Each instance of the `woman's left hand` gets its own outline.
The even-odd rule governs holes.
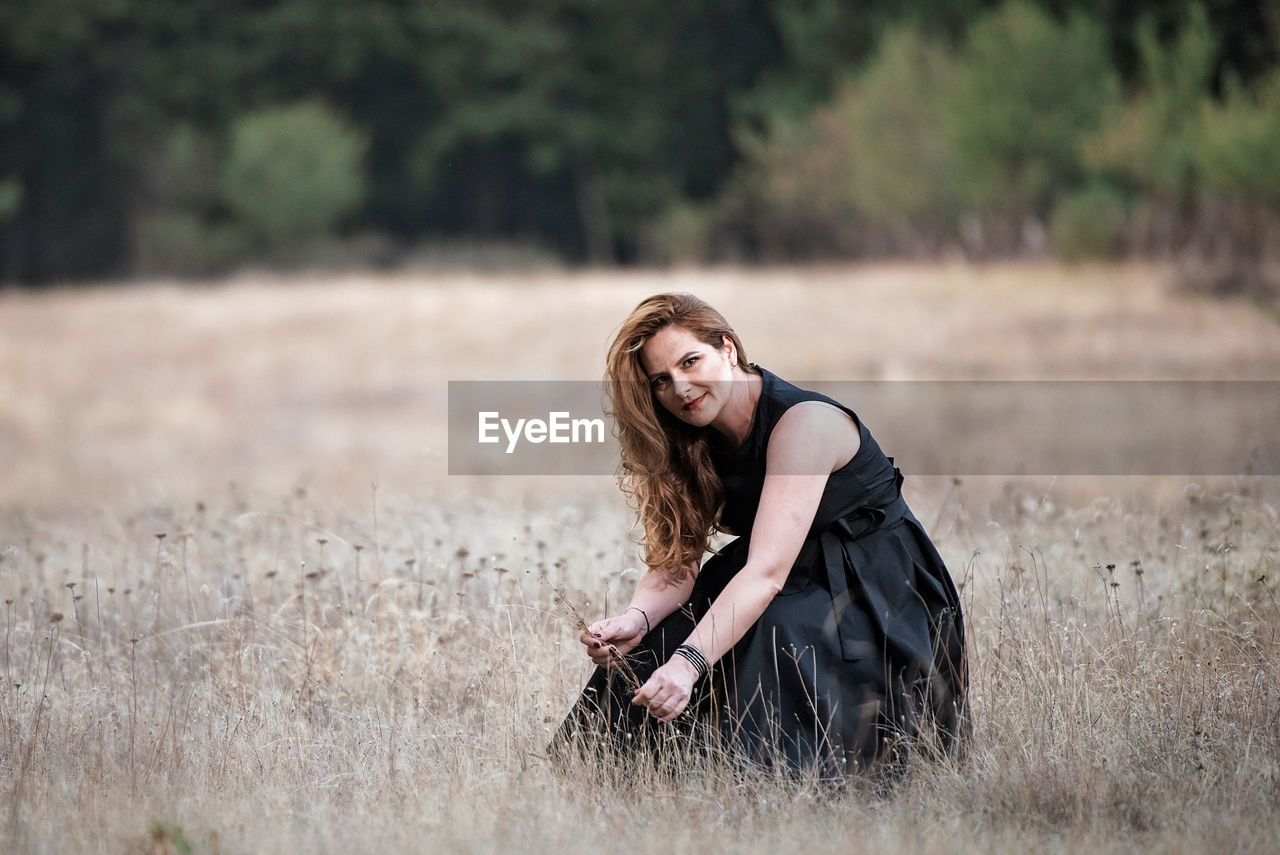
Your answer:
[[[645,684],[638,690],[633,698],[633,704],[646,707],[649,713],[663,722],[670,722],[680,714],[689,703],[692,688],[698,677],[698,673],[692,664],[680,656],[675,656],[665,664],[656,670]]]

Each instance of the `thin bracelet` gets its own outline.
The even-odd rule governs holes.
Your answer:
[[[708,661],[703,653],[696,647],[690,644],[685,643],[680,645],[673,651],[673,655],[678,655],[690,662],[695,668],[699,679],[708,673],[710,667]]]
[[[638,607],[634,606],[629,606],[628,611],[633,609],[641,613],[645,621],[646,627],[646,636],[650,631],[650,624],[646,611]]]

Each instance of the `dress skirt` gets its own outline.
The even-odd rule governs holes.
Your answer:
[[[683,643],[725,585],[745,565],[749,538],[737,538],[703,564],[687,605],[656,625],[627,658],[627,668],[597,669],[556,735],[553,750],[588,741],[627,753],[641,747],[658,752],[698,736],[748,762],[827,776],[874,773],[899,764],[921,742],[942,751],[953,752],[963,729],[965,688],[964,641],[957,596],[940,557],[901,497],[882,508],[865,507],[808,537],[784,587],[740,641],[697,685],[688,710],[666,726],[630,702],[636,688]]]

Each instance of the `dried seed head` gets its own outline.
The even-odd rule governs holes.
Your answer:
[[[62,621],[64,616],[61,612],[55,612],[50,613],[49,618],[50,623],[58,623]]]

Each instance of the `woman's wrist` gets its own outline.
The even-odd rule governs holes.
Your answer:
[[[700,678],[706,675],[710,669],[710,663],[700,649],[691,644],[685,643],[680,645],[675,649],[669,662],[685,662],[695,673],[695,678]]]
[[[696,666],[687,659],[680,655],[672,655],[667,662],[667,666],[672,666],[683,669],[688,675],[690,687],[697,682],[702,677]]]
[[[646,635],[650,632],[651,627],[648,615],[645,610],[637,606],[631,606],[627,609],[627,613],[636,612],[643,618],[644,624],[644,631]]]

